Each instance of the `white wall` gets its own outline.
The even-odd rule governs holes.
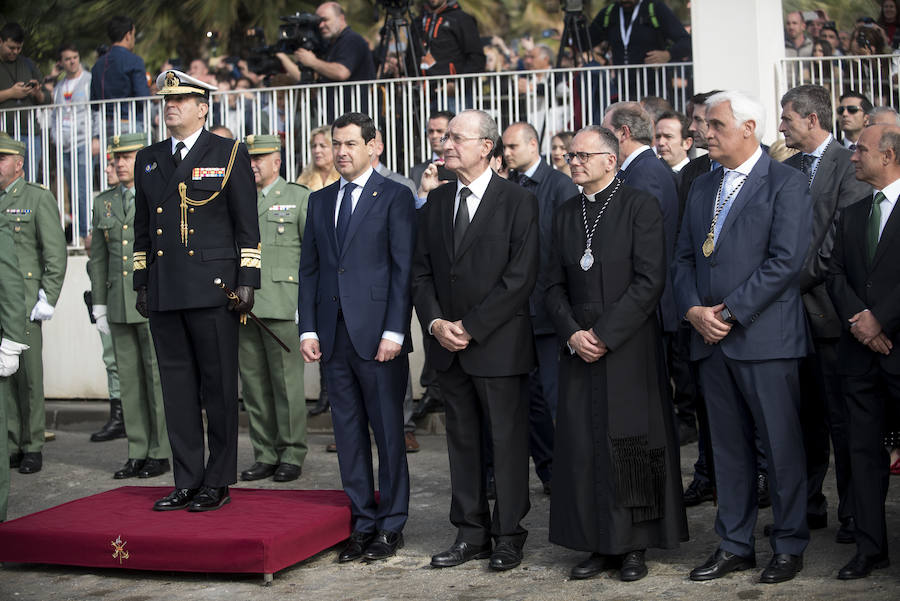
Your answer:
[[[693,0],[691,9],[694,75],[694,91],[701,92],[716,89],[735,89],[749,92],[761,100],[767,111],[763,140],[768,143],[776,139],[780,105],[777,90],[776,64],[779,59],[784,58],[783,13],[781,0]]]
[[[64,284],[53,318],[43,326],[44,385],[46,398],[108,398],[106,373],[102,360],[102,348],[96,327],[89,321],[83,299],[83,292],[89,289],[90,285],[86,270],[87,257],[83,255],[70,255]],[[424,358],[418,321],[413,315],[412,334],[415,351],[410,356],[410,365],[413,382],[414,396],[422,394],[418,381]],[[319,389],[319,371],[317,365],[307,365],[305,371],[306,398],[317,398]],[[287,342],[294,352],[299,352],[299,339]]]

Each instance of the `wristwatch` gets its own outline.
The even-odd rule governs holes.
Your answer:
[[[722,309],[721,313],[722,319],[726,322],[730,324],[734,324],[737,320],[735,319],[733,315],[730,311],[727,306]]]

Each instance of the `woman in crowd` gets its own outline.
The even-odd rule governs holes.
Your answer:
[[[569,151],[569,147],[574,136],[572,132],[564,131],[554,135],[551,141],[551,150],[550,155],[552,167],[557,170],[562,172],[571,177],[571,172],[568,164],[565,159],[565,154]]]
[[[334,167],[332,151],[330,125],[324,125],[313,129],[310,133],[310,145],[311,161],[303,169],[296,182],[306,186],[313,192],[325,187],[338,180],[340,176]]]

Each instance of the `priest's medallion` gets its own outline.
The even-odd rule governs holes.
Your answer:
[[[714,250],[714,234],[710,232],[702,245],[702,252],[705,257],[710,257]]]
[[[592,266],[594,262],[592,252],[588,247],[584,253],[580,260],[579,264],[583,271],[588,271]]]

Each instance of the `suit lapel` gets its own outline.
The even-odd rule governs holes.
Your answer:
[[[440,195],[437,199],[439,210],[439,218],[440,222],[439,226],[448,258],[452,262],[454,257],[453,238],[454,208],[457,183],[449,183],[438,189]]]
[[[378,200],[378,196],[382,193],[382,186],[385,178],[373,171],[366,184],[360,194],[359,199],[355,208],[352,212],[343,248],[339,250],[342,257],[350,245],[355,234],[368,213]]]
[[[332,249],[336,258],[340,256],[340,249],[337,243],[335,221],[335,216],[337,195],[340,189],[340,179],[322,190],[327,193],[325,196],[327,205],[321,213],[327,222],[324,225]]]
[[[768,171],[770,164],[770,160],[764,153],[752,170],[733,201],[717,240],[722,240],[737,219],[740,213],[746,205],[755,195],[758,190],[768,180]]]
[[[883,231],[876,249],[876,252],[872,262],[870,270],[873,270],[886,253],[887,248],[891,245],[892,241],[900,234],[900,210],[898,210],[895,203],[894,207]]]
[[[498,207],[503,202],[504,197],[498,190],[498,185],[499,176],[492,174],[491,179],[480,202],[474,217],[466,230],[460,245],[459,252],[455,254],[458,257],[462,256],[480,234]]]

